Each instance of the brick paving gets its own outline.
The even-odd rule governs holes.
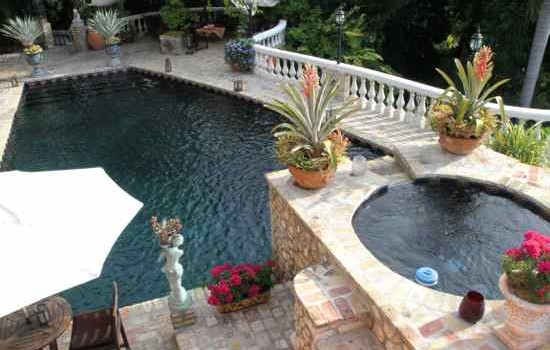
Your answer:
[[[204,291],[199,289],[193,291],[194,303],[193,307],[197,316],[196,324],[176,330],[176,340],[180,350],[199,350],[206,349],[233,350],[257,350],[292,349],[291,340],[294,329],[293,297],[290,288],[292,284],[288,283],[283,285],[278,285],[273,288],[271,299],[268,303],[240,311],[226,314],[220,314],[212,307],[207,304]]]
[[[219,314],[215,308],[207,304],[205,290],[199,288],[189,291],[193,299],[193,309],[196,315],[196,322],[192,325],[173,330],[166,297],[152,300],[122,308],[121,313],[132,350],[259,350],[292,349],[291,338],[294,331],[294,324],[293,297],[290,283],[277,285],[272,289],[271,300],[266,304],[227,314]],[[59,350],[67,350],[70,339],[71,327],[59,339]]]

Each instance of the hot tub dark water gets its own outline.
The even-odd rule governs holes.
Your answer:
[[[396,185],[380,191],[360,206],[353,217],[353,226],[363,244],[383,263],[400,275],[412,280],[418,267],[427,266],[436,269],[439,274],[439,283],[434,289],[462,296],[469,290],[478,290],[491,299],[502,298],[497,283],[501,273],[500,258],[505,249],[519,245],[522,240],[524,231],[533,229],[550,234],[550,223],[544,218],[541,210],[532,203],[520,200],[500,188],[448,179],[426,180]]]
[[[105,264],[100,278],[63,293],[77,311],[105,306],[110,303],[110,282],[115,279],[119,284],[122,304],[131,304],[165,295],[168,287],[158,261],[158,245],[148,225],[150,215],[180,216],[184,224],[184,284],[186,288],[198,287],[207,280],[209,268],[215,264],[253,262],[266,260],[271,254],[267,185],[264,178],[264,173],[283,168],[275,160],[271,131],[274,125],[280,121],[276,115],[258,105],[181,83],[130,72],[40,85],[26,89],[14,125],[3,161],[2,170],[42,171],[91,167],[102,167],[126,191],[144,203],[144,207],[121,234]],[[381,155],[370,149],[353,145],[350,154],[361,154],[371,159]]]

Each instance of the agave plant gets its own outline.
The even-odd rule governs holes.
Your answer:
[[[466,68],[457,58],[455,63],[462,90],[458,87],[452,79],[443,71],[436,68],[437,71],[450,86],[440,95],[434,108],[431,112],[432,118],[432,127],[438,132],[456,137],[468,138],[473,137],[477,138],[493,128],[495,124],[494,118],[486,108],[487,103],[496,102],[499,106],[501,115],[504,115],[503,99],[499,96],[490,95],[510,79],[503,79],[492,85],[488,85],[494,67],[492,59],[493,55],[492,50],[485,45],[475,55],[473,62],[467,62]]]
[[[7,37],[14,39],[18,41],[25,47],[29,47],[33,45],[35,40],[41,36],[43,32],[38,20],[30,17],[25,17],[23,18],[17,17],[14,19],[9,19],[7,24],[4,24],[0,30],[0,33]]]
[[[327,167],[336,168],[338,161],[345,152],[346,140],[337,133],[337,126],[343,119],[352,115],[360,109],[357,104],[357,99],[350,99],[335,107],[329,106],[338,93],[340,81],[334,80],[328,75],[319,83],[316,68],[306,64],[301,82],[302,92],[296,86],[288,84],[283,87],[283,91],[288,98],[288,102],[276,98],[265,106],[281,115],[288,120],[274,128],[274,136],[278,139],[277,148],[279,161],[307,170],[323,169]]]
[[[119,40],[117,36],[125,27],[127,24],[127,19],[120,17],[118,11],[112,10],[100,10],[95,13],[94,17],[90,21],[90,27],[103,36],[107,45],[112,44],[117,44]]]

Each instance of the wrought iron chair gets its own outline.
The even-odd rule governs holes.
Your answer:
[[[130,350],[130,348],[126,334],[120,315],[118,307],[118,288],[116,282],[113,282],[113,300],[112,307],[94,311],[79,314],[73,317],[73,325],[69,350],[102,350],[113,349],[120,350],[123,348]]]

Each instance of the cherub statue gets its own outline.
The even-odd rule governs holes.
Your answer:
[[[179,262],[185,251],[179,248],[184,242],[184,237],[179,232],[182,226],[178,218],[163,220],[160,224],[155,216],[151,218],[151,223],[153,230],[159,237],[161,248],[161,252],[159,257],[159,261],[165,261],[161,271],[165,273],[171,290],[168,300],[170,310],[174,314],[184,311],[190,307],[191,303],[191,299],[188,293],[181,285],[182,278],[184,270],[182,265]]]

